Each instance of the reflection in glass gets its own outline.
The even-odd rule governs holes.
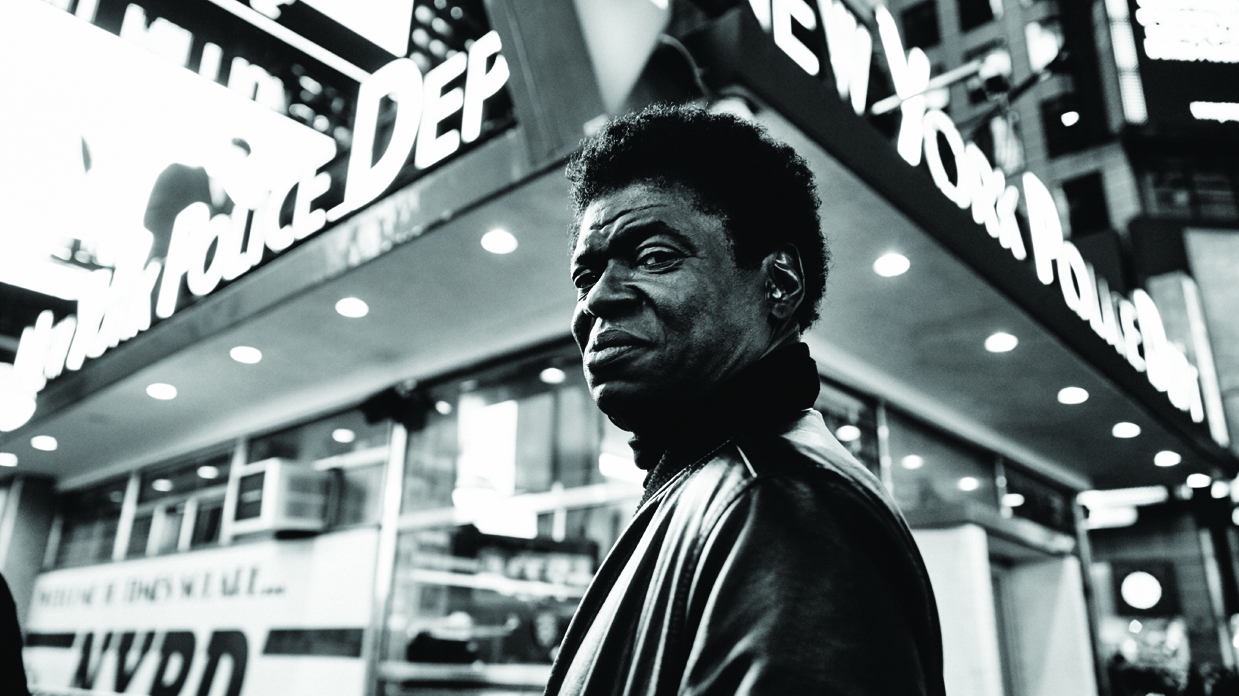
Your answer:
[[[986,453],[973,448],[923,424],[893,409],[888,409],[889,440],[891,456],[896,465],[890,468],[894,499],[902,511],[939,511],[955,506],[978,504],[993,508],[998,506],[992,458]]]
[[[60,510],[62,518],[61,536],[56,555],[56,567],[68,567],[108,561],[112,558],[127,482],[124,478],[108,482],[94,488],[65,494],[60,500]]]
[[[873,403],[830,383],[823,383],[814,407],[821,413],[828,428],[846,449],[872,472],[880,476],[877,445],[877,423]]]
[[[601,416],[589,396],[579,369],[567,367],[578,359],[572,346],[429,389],[428,400],[435,404],[422,427],[409,433],[397,556],[380,673],[382,680],[402,683],[405,688],[498,684],[541,688],[568,623],[601,558],[614,543],[639,501],[644,473],[633,464],[627,434]],[[544,379],[553,367],[555,379]]]

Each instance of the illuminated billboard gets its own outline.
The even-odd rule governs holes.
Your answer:
[[[0,112],[0,127],[8,135],[0,145],[0,202],[8,222],[0,231],[0,281],[77,303],[77,313],[57,320],[49,310],[23,331],[14,364],[0,366],[0,432],[18,428],[33,415],[35,395],[66,370],[72,371],[330,225],[512,124],[507,69],[498,33],[488,30],[480,1],[442,9],[412,0],[378,3],[375,12],[362,11],[375,2],[195,0],[17,0],[0,7],[0,91],[21,97],[22,107]]]
[[[1231,0],[1106,0],[1113,51],[1118,74],[1124,115],[1128,122],[1177,128],[1205,123],[1239,122],[1239,4]]]

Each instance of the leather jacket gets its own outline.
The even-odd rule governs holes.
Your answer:
[[[600,567],[567,632],[548,682],[547,695],[730,695],[735,694],[944,695],[941,634],[930,581],[908,527],[879,481],[835,440],[816,411],[802,409],[773,425],[735,435],[677,472],[645,501]]]

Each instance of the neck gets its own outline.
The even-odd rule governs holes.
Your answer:
[[[694,441],[724,438],[739,430],[766,425],[773,421],[783,420],[793,413],[811,407],[819,390],[816,367],[805,345],[797,341],[789,341],[771,348],[759,359],[737,371],[728,379],[706,390],[697,398],[680,402],[668,407],[648,409],[648,416],[636,422],[625,422],[638,440],[665,449],[695,448]]]
[[[744,433],[777,428],[814,404],[820,388],[816,365],[803,344],[795,342],[774,349],[711,392],[710,398],[703,400],[700,407],[683,410],[670,428],[638,429],[630,442],[637,467],[648,471],[642,504],[682,470],[721,444]]]
[[[743,364],[730,366],[717,382],[704,386],[694,394],[666,394],[625,416],[611,418],[616,425],[648,441],[663,441],[690,428],[697,429],[717,421],[716,411],[731,411],[729,402],[744,395],[734,393],[747,391],[747,382],[754,381],[749,377],[755,370],[759,374],[765,372],[759,366],[772,355],[801,344],[799,329],[793,321],[775,330],[767,347]],[[804,351],[807,359],[807,347]]]

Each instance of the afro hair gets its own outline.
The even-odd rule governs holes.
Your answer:
[[[755,268],[781,245],[790,244],[798,251],[805,276],[805,297],[795,316],[802,332],[817,320],[831,257],[820,226],[819,201],[813,176],[806,162],[788,145],[775,141],[759,126],[729,114],[711,112],[696,106],[656,105],[608,122],[597,134],[586,140],[567,166],[575,223],[571,233],[574,239],[584,210],[594,201],[636,183],[683,186],[694,195],[697,209],[722,219],[729,234],[735,263],[741,268]]]

